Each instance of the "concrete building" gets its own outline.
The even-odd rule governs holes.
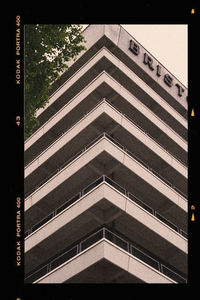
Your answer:
[[[187,277],[187,153],[187,89],[124,29],[119,25],[90,25],[84,31],[87,51],[81,53],[78,58],[53,86],[48,105],[36,113],[41,125],[25,143],[25,282],[32,283],[187,283]]]

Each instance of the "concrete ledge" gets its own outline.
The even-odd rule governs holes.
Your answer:
[[[71,85],[79,79],[102,58],[104,57],[114,64],[116,68],[118,68],[132,80],[141,88],[146,92],[160,105],[168,112],[186,128],[187,128],[187,121],[172,107],[164,100],[147,84],[139,77],[132,71],[121,61],[106,48],[104,46],[103,48],[99,50],[97,54],[96,54],[71,77],[52,95],[51,96],[48,103],[45,107],[46,108],[42,108],[37,111],[36,116],[39,116],[42,112],[56,101]]]
[[[143,281],[147,283],[175,283],[174,281],[145,263],[125,251],[107,240],[103,239],[85,250],[70,260],[58,267],[54,270],[33,283],[62,283],[94,264],[102,259],[105,259],[116,265],[120,268],[137,277]]]
[[[29,251],[47,238],[61,228],[65,226],[71,222],[93,206],[99,203],[103,199],[105,199],[136,220],[151,230],[185,253],[187,253],[187,240],[181,235],[175,231],[170,227],[164,223],[148,212],[136,203],[121,193],[113,187],[104,182],[61,212],[52,219],[43,225],[31,234],[25,239],[25,253]]]
[[[187,152],[187,142],[184,140],[174,131],[166,124],[141,102],[128,91],[121,85],[109,75],[105,72],[103,72],[92,81],[90,85],[89,85],[76,96],[51,118],[40,128],[35,132],[25,144],[25,151],[32,145],[40,138],[41,138],[44,133],[57,123],[60,119],[71,111],[77,105],[93,91],[104,82],[110,86],[113,90],[125,99],[141,113],[173,140],[182,148]]]
[[[160,85],[160,89],[164,90],[168,93],[176,100],[178,104],[186,108],[187,106],[186,96],[187,96],[187,89],[184,87],[186,95],[185,94],[183,98],[178,97],[176,87],[174,86],[170,88],[164,84],[163,80],[163,76],[159,77],[155,75],[155,69],[153,73],[147,66],[142,63],[142,58],[145,52],[152,57],[152,55],[137,41],[120,25],[103,25],[91,25],[87,27],[84,31],[84,36],[87,41],[86,45],[87,49],[88,49],[86,53],[95,45],[98,41],[104,37],[112,41],[111,50],[118,51],[122,57],[122,55],[127,57],[133,65],[136,64],[137,68],[141,70],[140,73],[145,72],[147,77],[153,81]],[[140,46],[140,55],[134,55],[129,49],[129,43],[132,39],[136,44]],[[162,71],[163,75],[167,73],[174,77],[171,73],[162,66]],[[78,58],[85,57],[89,56],[83,51],[78,55]],[[154,57],[153,59],[155,64],[161,65]],[[73,60],[67,65],[72,66],[73,64]],[[182,85],[176,78],[175,81]],[[97,43],[96,48],[100,47]],[[78,59],[75,64],[77,65]]]
[[[66,180],[75,173],[81,168],[91,161],[101,153],[105,151],[126,167],[149,184],[153,186],[155,189],[184,210],[187,211],[187,200],[164,182],[147,169],[125,152],[108,139],[104,137],[97,142],[89,148],[81,155],[64,168],[58,173],[52,177],[45,183],[25,199],[25,211],[35,204]]]
[[[88,126],[103,113],[105,113],[111,118],[125,129],[134,136],[140,141],[144,143],[147,147],[164,160],[172,167],[182,175],[187,178],[187,168],[183,165],[171,155],[163,148],[135,125],[113,107],[106,101],[103,101],[95,107],[87,116],[85,116],[72,127],[60,138],[56,142],[51,145],[37,157],[28,165],[25,168],[25,172],[24,177],[26,178],[28,176],[58,151],[84,129]]]

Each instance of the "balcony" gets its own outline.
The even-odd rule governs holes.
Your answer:
[[[42,220],[31,228],[26,232],[25,247],[25,263],[27,272],[48,258],[52,256],[61,249],[72,243],[100,225],[105,224],[114,227],[128,238],[133,239],[141,246],[156,254],[167,262],[174,265],[183,272],[187,271],[186,260],[187,246],[186,233],[180,228],[164,217],[140,199],[106,176],[103,176],[82,190],[53,211]]]
[[[125,189],[105,175],[102,176],[81,191],[68,200],[61,206],[52,212],[47,216],[24,233],[26,238],[28,236],[48,222],[58,214],[74,203],[94,188],[98,186],[103,182],[105,182],[111,185],[130,199],[142,207],[147,211],[176,231],[182,235],[186,238],[187,238],[187,233],[185,232],[180,228],[168,220],[158,213],[152,208],[136,197],[130,193]]]
[[[123,114],[110,103],[104,99],[75,124],[63,135],[52,144],[25,168],[25,198],[29,191],[29,195],[33,189],[53,175],[55,171],[62,168],[66,161],[70,161],[74,154],[81,153],[84,148],[96,137],[102,132],[106,132],[113,135],[111,136],[120,143],[140,160],[154,170],[156,173],[172,183],[175,187],[184,193],[187,193],[187,168],[175,157],[165,149],[154,139],[140,128],[134,121]]]
[[[63,202],[65,197],[70,197],[70,193],[73,193],[73,188],[78,191],[91,182],[91,179],[98,178],[99,174],[113,175],[117,181],[125,186],[140,198],[142,197],[148,204],[149,200],[155,208],[159,208],[158,212],[161,213],[163,212],[171,217],[177,221],[177,214],[180,221],[184,219],[182,223],[184,229],[186,224],[184,215],[187,210],[187,203],[185,198],[181,194],[171,187],[169,182],[163,181],[164,178],[155,176],[153,170],[149,170],[148,165],[146,165],[139,160],[129,151],[128,152],[117,142],[107,135],[103,134],[87,146],[83,152],[79,153],[69,161],[64,164],[60,170],[43,183],[25,199],[25,210],[26,211],[25,223],[37,222],[37,218],[41,218],[48,214],[48,209],[53,210],[58,204]],[[141,192],[145,189],[146,193]],[[172,205],[173,202],[177,205]],[[70,189],[68,186],[70,183]]]
[[[111,30],[105,25],[101,25],[95,26],[95,34],[94,36],[92,25],[83,33],[86,34],[87,46],[88,51],[80,53],[78,60],[74,63],[70,67],[68,71],[64,73],[60,80],[56,81],[53,88],[53,93],[65,82],[87,63],[87,62],[91,60],[96,53],[104,47],[112,53],[122,62],[127,66],[158,93],[161,97],[177,110],[187,119],[187,112],[184,106],[182,99],[178,99],[177,94],[174,87],[171,89],[167,88],[165,84],[162,82],[161,78],[157,78],[158,83],[155,81],[155,75],[149,72],[148,68],[139,62],[137,57],[135,57],[129,49],[129,45],[130,39],[133,39],[122,27],[120,31],[120,35],[117,40],[113,41],[113,36],[111,33],[111,40],[110,38],[110,34],[106,34]],[[141,49],[143,48],[140,44]],[[153,81],[152,75],[154,79]]]
[[[95,77],[104,71],[111,75],[114,79],[136,97],[163,120],[167,124],[174,130],[184,138],[187,139],[187,123],[183,117],[163,99],[147,84],[134,73],[124,64],[107,49],[103,48],[93,57],[79,70],[62,85],[50,98],[45,110],[41,108],[37,113],[41,125],[43,124],[45,119],[42,119],[40,115],[44,116],[46,114],[48,118],[52,116],[46,112],[52,111],[52,114],[56,112],[71,99],[93,81]]]
[[[127,271],[133,275],[132,282],[141,282],[146,279],[149,283],[184,283],[188,282],[185,278],[159,261],[150,256],[131,243],[125,240],[121,237],[105,227],[103,227],[87,237],[88,238],[83,239],[73,247],[64,251],[55,257],[47,264],[31,273],[26,276],[25,280],[26,284],[31,282],[38,283],[53,283],[65,281],[66,283],[70,283],[70,278],[69,273],[72,277],[72,282],[74,282],[74,273],[78,273],[75,267],[75,272],[70,271],[72,268],[68,266],[73,260],[78,258],[83,252],[86,253],[86,249],[91,249],[101,241],[106,242],[110,245],[117,245],[118,253],[113,254],[112,247],[108,247],[107,251],[104,250],[103,258],[108,259],[106,252],[112,254],[112,258],[111,263],[114,259],[117,266],[120,260],[116,263],[120,256],[119,252],[123,249],[123,254],[128,254],[131,259],[136,260],[136,264],[140,265],[140,269],[144,272],[139,272],[134,267],[131,272],[130,267]],[[56,276],[56,274],[63,266],[67,266],[65,272],[68,278],[64,276]],[[90,267],[95,262],[93,261],[88,262],[84,254],[84,259],[86,259],[86,266],[89,262]],[[79,267],[84,269],[85,263],[81,265],[79,260]],[[148,274],[148,281],[143,269],[152,275]],[[106,282],[110,282],[110,278],[106,275]],[[78,275],[78,282],[80,282],[82,276]],[[96,257],[96,255],[90,255],[90,257]],[[98,280],[93,277],[93,280]]]
[[[132,119],[134,118],[135,123],[148,133],[167,149],[185,163],[187,163],[187,143],[160,119],[147,108],[137,99],[115,81],[107,74],[103,72],[83,91],[68,103],[43,126],[36,131],[25,144],[25,162],[26,166],[30,162],[67,130],[85,114],[104,97],[110,101],[121,111],[128,117]]]

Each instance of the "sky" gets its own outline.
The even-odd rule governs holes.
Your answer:
[[[188,66],[187,62],[188,54],[188,28],[187,24],[160,24],[150,25],[146,24],[144,25],[140,24],[132,25],[120,24],[125,29],[149,52],[184,85],[187,87],[188,85]],[[87,25],[83,25],[84,29]]]

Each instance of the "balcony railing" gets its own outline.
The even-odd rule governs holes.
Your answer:
[[[40,184],[35,187],[27,193],[25,194],[25,198],[26,198],[40,187],[52,177],[62,170],[62,169],[78,157],[83,154],[86,150],[103,137],[105,137],[112,141],[113,143],[119,147],[128,154],[135,159],[151,172],[158,177],[168,185],[179,193],[187,199],[187,195],[181,191],[170,182],[151,168],[150,169],[149,165],[139,158],[134,154],[130,151],[128,150],[112,137],[106,133],[105,132],[101,134],[93,140],[85,147],[80,151],[73,156],[47,177],[43,180],[40,183]]]
[[[86,187],[63,204],[55,210],[52,212],[46,217],[25,232],[25,237],[29,236],[32,233],[42,226],[69,206],[77,201],[93,189],[95,188],[103,182],[105,182],[113,187],[133,201],[160,220],[174,230],[186,238],[187,238],[187,233],[185,232],[181,229],[155,211],[155,210],[139,199],[131,193],[114,181],[107,176],[105,175],[104,175],[99,178]]]
[[[25,279],[25,283],[32,283],[68,261],[89,247],[93,245],[97,242],[103,239],[111,242],[145,263],[155,269],[172,279],[176,282],[181,283],[187,283],[187,280],[182,275],[166,266],[161,262],[147,254],[136,246],[131,241],[131,243],[125,240],[117,234],[111,231],[104,226],[100,229],[86,238],[80,241],[74,246],[68,250],[64,250],[62,254],[60,254],[52,260],[49,263],[27,275]]]

